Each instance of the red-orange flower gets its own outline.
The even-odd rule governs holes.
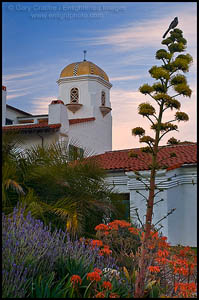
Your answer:
[[[94,272],[96,272],[100,274],[101,276],[102,272],[99,268],[94,268]]]
[[[97,272],[90,272],[92,273],[88,273],[87,276],[87,280],[89,280],[99,282],[101,279],[100,274]]]
[[[157,257],[156,259],[155,257],[155,261],[160,264],[165,264],[170,261],[164,257],[159,258],[161,257]]]
[[[104,231],[103,233],[105,236],[109,235],[109,232],[108,231]]]
[[[139,230],[137,228],[129,227],[128,230],[133,234],[138,235],[139,234]]]
[[[195,293],[196,291],[196,286],[195,282],[190,282],[192,283],[176,283],[174,289],[175,293],[179,288],[179,295],[182,295],[184,297],[190,297],[192,293]]]
[[[100,224],[95,227],[96,232],[98,230],[102,230],[106,231],[109,230],[109,226],[104,224]]]
[[[93,246],[98,246],[99,247],[103,245],[103,242],[100,240],[92,240],[91,243]]]
[[[73,287],[77,284],[81,284],[82,282],[81,277],[78,275],[73,275],[70,280],[73,285]]]
[[[103,288],[110,290],[112,289],[112,285],[110,281],[104,281],[102,285]]]
[[[150,272],[156,272],[154,273],[160,272],[160,267],[158,266],[149,266],[148,268]]]
[[[112,252],[109,248],[108,246],[104,246],[104,248],[103,248],[99,251],[99,255],[101,256],[105,254],[108,255],[110,255]]]
[[[105,298],[105,294],[102,292],[100,292],[96,294],[95,297],[96,298]]]
[[[158,232],[155,232],[151,231],[150,234],[152,237],[152,238],[156,239],[160,238],[158,236]]]
[[[169,255],[167,254],[169,254],[167,250],[158,250],[157,255],[160,257],[164,257]]]
[[[120,298],[120,296],[119,295],[115,293],[111,293],[109,296],[109,298]]]
[[[124,220],[114,220],[114,221],[109,223],[108,225],[110,229],[118,230],[119,226],[122,227],[122,228],[131,226],[132,225]]]

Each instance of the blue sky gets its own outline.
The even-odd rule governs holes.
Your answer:
[[[48,105],[52,99],[56,99],[58,94],[58,87],[56,83],[62,69],[69,64],[83,59],[83,50],[87,49],[87,60],[94,62],[106,72],[113,86],[111,90],[112,115],[113,119],[113,150],[137,147],[141,147],[138,138],[131,136],[131,129],[137,126],[145,127],[147,133],[150,134],[149,123],[137,114],[137,107],[141,102],[152,101],[147,97],[137,91],[142,84],[153,82],[147,71],[155,64],[160,65],[159,61],[155,60],[155,52],[165,46],[161,45],[162,36],[176,15],[179,19],[179,28],[183,31],[188,43],[187,51],[193,56],[194,62],[187,76],[189,85],[193,91],[191,98],[178,98],[181,102],[181,110],[187,112],[190,118],[189,122],[179,124],[179,133],[175,132],[168,135],[163,139],[162,144],[166,144],[167,140],[172,136],[182,140],[196,141],[196,2],[52,2],[3,2],[3,60],[3,84],[7,86],[7,103],[18,108],[34,114],[48,113]],[[168,112],[164,120],[170,120],[174,113]]]

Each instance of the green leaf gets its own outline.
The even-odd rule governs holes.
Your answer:
[[[160,294],[160,288],[157,286],[153,286],[150,292],[150,296],[149,294],[150,298],[158,298]]]
[[[153,78],[158,79],[164,79],[168,80],[170,76],[168,71],[166,70],[162,67],[153,66],[149,71],[149,72]]]
[[[142,85],[139,89],[139,90],[141,93],[146,95],[147,94],[151,94],[149,93],[153,92],[153,87],[149,86],[151,85],[146,84]]]

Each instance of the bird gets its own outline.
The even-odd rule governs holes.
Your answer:
[[[178,24],[178,19],[176,16],[173,21],[171,23],[168,29],[163,36],[163,38],[165,38],[167,34],[171,29],[175,28]]]

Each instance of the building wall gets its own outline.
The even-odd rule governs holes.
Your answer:
[[[66,104],[70,104],[70,90],[74,87],[79,88],[79,103],[84,105],[76,112],[72,113],[68,108],[68,118],[71,119],[86,118],[95,117],[95,121],[81,123],[70,125],[69,135],[70,141],[74,140],[76,144],[92,153],[97,154],[103,153],[106,151],[112,151],[112,117],[110,112],[103,117],[99,107],[101,106],[101,93],[103,90],[106,94],[106,106],[111,108],[110,97],[110,89],[111,85],[107,86],[103,82],[99,81],[91,76],[88,79],[87,76],[82,78],[72,79],[60,80],[59,85],[59,94],[58,98]]]
[[[48,133],[39,133],[39,136],[38,133],[26,133],[21,135],[22,137],[22,148],[25,149],[29,148],[36,145],[42,145],[42,140],[41,135],[43,138],[43,144],[44,146],[58,141],[60,138],[60,136],[58,132],[52,132]]]
[[[87,122],[70,125],[69,136],[70,143],[76,143],[81,147],[87,150],[89,153],[96,154],[104,153],[106,151],[111,151],[112,149],[112,119],[111,115],[107,115],[103,118],[101,114],[96,120]]]
[[[2,87],[2,126],[6,125],[5,124],[6,118],[6,98],[7,94],[6,87]]]
[[[65,80],[61,80],[59,84],[59,94],[58,98],[64,102],[65,104],[69,104],[70,102],[70,93],[71,89],[75,87],[79,89],[79,103],[84,105],[77,111],[78,112],[72,113],[69,109],[68,112],[68,118],[70,119],[83,118],[95,117],[94,107],[97,107],[99,111],[99,106],[101,106],[101,92],[105,90],[107,101],[107,106],[111,107],[110,98],[110,88],[109,88],[96,80],[95,78],[89,77],[89,79],[86,78],[69,80],[63,81]]]
[[[160,231],[166,236],[168,237],[168,242],[172,245],[176,245],[180,244],[183,245],[196,246],[197,236],[197,195],[196,191],[197,181],[197,172],[196,167],[187,165],[171,171],[160,171],[156,178],[156,184],[164,190],[155,197],[155,202],[163,199],[165,200],[158,203],[154,206],[153,225],[166,215],[171,209],[176,208],[176,210],[165,219],[160,222],[163,227]],[[146,209],[146,202],[143,196],[136,192],[137,191],[141,193],[146,197],[148,197],[148,191],[146,191],[144,185],[135,179],[135,174],[132,172],[126,172],[125,174],[120,173],[120,175],[109,173],[106,181],[114,186],[114,191],[118,193],[130,193],[130,213],[133,222],[136,218],[134,209],[138,208],[139,216],[143,223],[145,219]],[[146,171],[141,174],[149,175],[149,172]],[[146,184],[148,182],[144,180]]]
[[[13,120],[13,124],[18,124],[18,120],[17,117],[27,117],[27,115],[14,110],[9,108],[8,106],[6,109],[6,118],[7,118],[11,120]]]
[[[192,167],[188,167],[175,170],[169,173],[174,176],[172,182],[173,180],[173,186],[167,190],[168,204],[168,209],[176,208],[175,212],[170,216],[169,220],[168,229],[169,239],[171,243],[193,246],[197,246],[196,242],[197,240],[197,193],[196,189],[197,185],[197,177],[196,168]]]

